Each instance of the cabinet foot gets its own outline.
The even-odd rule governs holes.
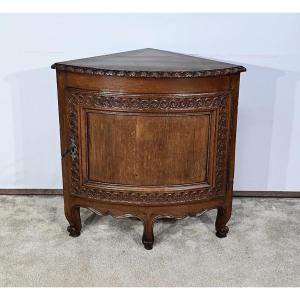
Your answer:
[[[153,228],[154,220],[150,218],[144,220],[144,230],[143,234],[142,241],[143,244],[145,249],[150,250],[153,248],[154,241]]]
[[[147,250],[151,250],[153,248],[153,244],[154,242],[149,241],[145,241],[144,238],[142,241],[145,249]]]
[[[80,212],[80,208],[76,206],[77,207],[71,207],[65,206],[65,215],[70,225],[70,226],[67,227],[67,231],[68,231],[70,236],[73,237],[78,237],[80,234],[82,226],[81,223]]]
[[[80,230],[77,230],[75,226],[68,226],[67,229],[68,233],[69,231],[69,236],[74,237],[78,237],[80,234]]]
[[[229,232],[229,228],[226,226],[222,228],[221,228],[216,231],[216,236],[219,238],[224,238],[226,237],[228,232]]]
[[[224,238],[226,237],[228,232],[229,232],[229,228],[226,225],[230,218],[231,214],[231,207],[225,207],[227,208],[222,207],[217,209],[219,210],[218,211],[215,226],[216,232],[216,236],[219,238]]]

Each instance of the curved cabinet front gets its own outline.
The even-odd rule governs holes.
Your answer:
[[[58,70],[57,75],[62,157],[65,215],[70,225],[68,229],[71,236],[78,236],[81,230],[80,207],[90,208],[102,214],[109,214],[117,217],[134,216],[142,220],[144,225],[143,243],[147,249],[151,249],[154,241],[153,226],[156,219],[163,217],[182,218],[188,216],[194,216],[206,210],[214,208],[218,210],[215,226],[217,237],[225,237],[228,231],[226,224],[230,219],[232,207],[232,192],[234,169],[235,140],[239,83],[239,73],[201,78],[149,78],[109,76],[71,72]]]
[[[230,126],[230,99],[231,95],[229,91],[202,93],[168,94],[134,94],[102,91],[68,87],[66,90],[69,131],[69,141],[71,149],[71,193],[77,196],[100,200],[105,202],[126,203],[145,205],[167,205],[191,202],[225,196],[226,166],[227,153],[226,149]]]

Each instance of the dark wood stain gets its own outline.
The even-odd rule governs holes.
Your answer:
[[[170,78],[201,77],[227,75],[230,74],[237,74],[246,70],[244,67],[218,61],[177,53],[149,48],[118,53],[87,58],[56,63],[51,67],[61,71],[76,72],[99,75],[126,77],[127,76],[131,77]]]
[[[78,236],[81,230],[80,207],[91,207],[103,214],[109,214],[117,217],[131,215],[141,219],[144,224],[143,243],[146,249],[151,249],[154,241],[153,226],[156,219],[162,217],[181,218],[215,208],[218,212],[215,226],[217,237],[225,237],[228,231],[226,224],[231,217],[238,96],[240,71],[244,71],[243,67],[151,49],[137,51],[56,64],[60,122],[65,214],[70,224],[68,230],[71,236]],[[113,73],[106,74],[106,70],[113,70]]]

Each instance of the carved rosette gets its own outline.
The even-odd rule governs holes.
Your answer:
[[[184,203],[224,196],[225,190],[226,146],[226,141],[229,129],[228,122],[230,116],[226,113],[230,95],[228,91],[215,93],[174,95],[150,94],[142,94],[136,95],[86,90],[75,88],[67,88],[67,103],[68,107],[69,137],[71,153],[71,193],[77,196],[96,199],[106,202],[110,202],[127,203],[145,205],[163,205]],[[140,112],[144,113],[151,112],[175,113],[182,112],[196,112],[212,110],[218,110],[218,116],[216,168],[215,185],[208,187],[191,189],[187,190],[180,190],[169,192],[155,192],[133,191],[93,187],[81,185],[80,177],[78,124],[80,108],[87,108],[114,111]]]

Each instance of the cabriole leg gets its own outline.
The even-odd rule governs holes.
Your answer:
[[[74,237],[78,237],[80,234],[81,229],[82,225],[81,224],[80,211],[80,207],[65,207],[65,215],[70,225],[70,226],[67,227],[67,231],[68,231],[70,236]]]
[[[223,208],[218,208],[217,216],[215,226],[216,232],[216,236],[220,238],[222,238],[226,237],[229,230],[229,229],[226,225],[230,218],[231,214],[231,209],[229,208],[225,208],[221,207]]]
[[[149,217],[144,219],[144,229],[143,233],[142,242],[145,248],[145,249],[150,250],[153,248],[154,238],[153,231],[154,219]]]

